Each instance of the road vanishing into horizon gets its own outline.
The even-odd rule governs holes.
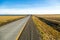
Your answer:
[[[27,16],[23,18],[13,22],[7,24],[0,27],[0,40],[42,40],[42,38],[40,34],[40,30],[38,30],[37,26],[33,21],[32,16]],[[40,18],[38,19],[41,21],[40,24],[41,27],[39,28],[47,30],[47,29],[43,27],[45,26],[44,24],[46,23],[46,26],[48,25],[52,26],[50,27],[57,25],[47,20]],[[41,22],[43,22],[43,25],[41,25]],[[47,33],[50,31],[48,29],[48,32]],[[37,22],[38,22],[38,21],[37,20]],[[45,32],[45,31],[44,30],[44,32]],[[51,39],[51,38],[50,37],[50,39]],[[53,40],[53,39],[52,38],[52,40]]]
[[[19,40],[41,40],[41,39],[38,29],[37,30],[36,26],[33,21],[32,17],[30,17],[29,20],[22,33],[18,39]]]
[[[0,27],[0,40],[16,40],[18,35],[20,34],[18,33],[21,33],[24,27],[24,24],[25,26],[28,20],[29,20],[30,16],[28,16],[26,17],[21,19],[10,23]]]

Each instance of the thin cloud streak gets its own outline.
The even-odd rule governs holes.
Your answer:
[[[0,9],[0,13],[3,14],[59,14],[60,12],[60,10],[58,9],[54,10],[53,8],[53,10],[49,9]]]

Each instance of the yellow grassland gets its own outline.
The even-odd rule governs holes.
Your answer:
[[[7,23],[7,22],[15,20],[21,18],[25,17],[26,16],[0,16],[0,25],[3,23]]]
[[[37,18],[38,17],[33,16],[32,18],[37,27],[35,28],[38,28],[39,31],[41,36],[42,36],[42,40],[60,40],[60,32],[59,32],[48,25]]]
[[[60,14],[58,15],[37,15],[37,17],[41,17],[47,19],[58,20],[60,21]]]

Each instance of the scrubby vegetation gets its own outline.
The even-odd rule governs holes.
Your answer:
[[[46,19],[50,19],[60,21],[60,14],[54,14],[56,15],[53,14],[51,15],[37,15],[37,17],[41,17]]]
[[[11,22],[22,18],[26,16],[0,16],[0,26],[2,26],[3,25]]]
[[[33,16],[33,18],[32,16],[33,20],[37,27],[35,28],[39,28],[38,29],[42,38],[42,40],[60,40],[60,32],[59,32],[48,25],[37,18],[38,17]]]
[[[53,28],[60,32],[60,24],[59,26],[60,22],[59,21],[49,20],[44,18],[38,17],[39,19],[49,25]]]

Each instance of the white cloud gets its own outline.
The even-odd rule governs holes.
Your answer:
[[[0,9],[0,14],[60,14],[60,9],[41,9],[35,8],[37,9]]]

